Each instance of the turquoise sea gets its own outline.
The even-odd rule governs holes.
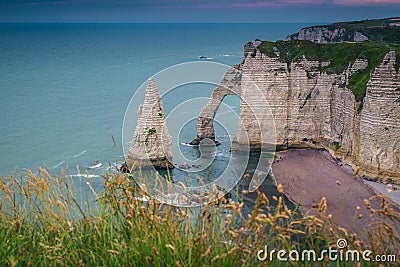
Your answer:
[[[151,76],[160,71],[175,64],[199,60],[199,56],[207,56],[207,60],[230,65],[243,61],[243,44],[256,38],[272,40],[282,39],[288,34],[295,32],[309,24],[0,24],[0,137],[0,176],[7,176],[15,170],[21,171],[25,168],[33,169],[39,166],[47,166],[52,173],[56,174],[69,165],[69,174],[75,175],[77,164],[81,170],[87,170],[94,178],[107,171],[107,167],[117,161],[122,161],[122,127],[125,111],[130,100],[136,89]],[[190,96],[177,92],[164,97],[164,105],[167,113],[186,98],[197,96],[209,97],[214,86],[195,84],[190,86]],[[218,175],[229,157],[229,145],[224,144],[226,132],[217,128],[216,135],[223,145],[219,148],[211,175]],[[185,126],[181,138],[183,143],[191,141],[196,135],[195,121]],[[234,96],[229,96],[224,101],[238,112],[239,100]],[[113,134],[121,151],[117,152],[113,145],[112,136]],[[87,169],[95,163],[103,163],[98,169]],[[186,147],[186,153],[194,153],[192,148]]]

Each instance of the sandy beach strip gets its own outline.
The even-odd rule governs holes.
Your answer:
[[[365,183],[360,178],[354,179],[353,174],[353,170],[347,166],[342,165],[325,150],[321,149],[304,149],[300,150],[291,150],[279,152],[280,159],[275,161],[272,166],[272,172],[277,184],[282,184],[284,193],[292,202],[297,203],[301,200],[300,207],[301,211],[306,214],[315,214],[316,210],[311,210],[314,205],[319,203],[322,197],[325,197],[327,201],[327,214],[332,214],[334,223],[339,226],[356,233],[360,236],[365,236],[365,229],[372,221],[370,214],[363,203],[364,199],[370,199],[376,195],[373,189]],[[379,207],[381,201],[375,198],[370,201],[372,207]],[[358,217],[362,214],[361,218]]]

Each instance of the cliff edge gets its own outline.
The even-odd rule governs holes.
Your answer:
[[[245,47],[245,59],[239,67],[243,75],[251,79],[264,94],[274,117],[276,128],[276,144],[278,148],[315,147],[324,147],[334,156],[356,168],[360,167],[360,174],[365,178],[382,182],[391,182],[400,183],[400,51],[399,46],[372,42],[352,43],[320,44],[307,41],[295,41],[259,42],[248,43]],[[241,108],[240,119],[250,138],[250,143],[256,146],[260,143],[256,135],[251,134],[253,130],[252,116]],[[198,136],[207,137],[211,129],[201,129],[202,122],[198,121]],[[216,91],[220,91],[219,99],[224,98],[220,88],[227,82],[223,79]],[[240,94],[252,95],[251,91],[241,89]],[[236,141],[240,143],[242,131],[236,134]],[[216,110],[203,110],[202,113],[215,114]],[[216,107],[209,105],[211,109]],[[263,116],[262,111],[259,116]]]

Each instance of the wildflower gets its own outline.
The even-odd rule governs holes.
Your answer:
[[[167,244],[165,245],[167,249],[168,248],[174,251],[175,251],[175,248],[170,244]]]
[[[209,246],[206,251],[202,254],[200,256],[201,258],[206,257],[210,254],[211,250],[211,246]]]
[[[363,202],[367,209],[371,209],[371,207],[369,201],[366,199],[364,199]]]
[[[153,246],[152,249],[154,253],[158,256],[159,256],[159,253],[156,247]]]
[[[277,187],[278,192],[281,194],[283,193],[283,188],[282,184],[279,184]]]
[[[113,250],[107,250],[107,252],[111,254],[118,255],[119,253],[119,251]]]

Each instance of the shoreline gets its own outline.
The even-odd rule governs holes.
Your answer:
[[[383,193],[377,191],[371,184],[367,184],[362,178],[356,176],[355,178],[351,167],[342,163],[329,154],[328,150],[322,149],[298,149],[278,152],[279,158],[272,165],[272,173],[273,179],[276,184],[281,184],[283,188],[283,192],[291,202],[297,203],[301,200],[299,208],[305,215],[315,215],[319,211],[312,208],[320,202],[322,197],[326,197],[327,209],[327,215],[332,214],[333,222],[337,225],[356,233],[361,236],[365,236],[365,232],[364,227],[373,222],[370,216],[370,211],[364,206],[364,199],[368,199],[372,207],[380,207],[380,200],[374,196]],[[392,199],[395,208],[398,209],[398,204]]]

